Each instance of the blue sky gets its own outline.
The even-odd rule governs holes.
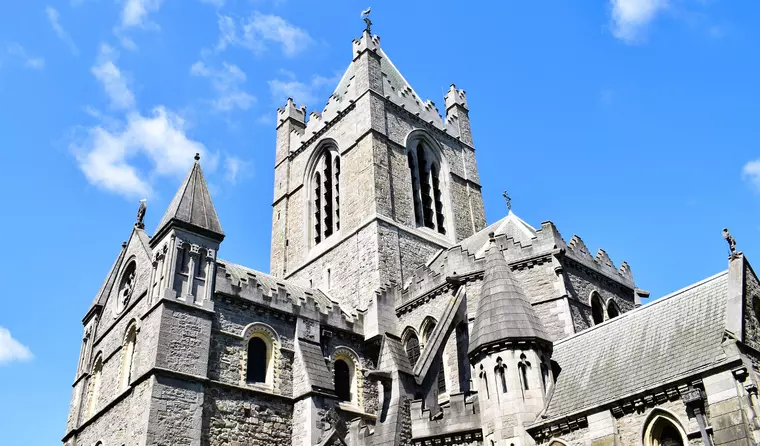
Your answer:
[[[268,271],[275,109],[289,96],[320,110],[351,58],[351,41],[364,28],[358,13],[370,4],[354,2],[300,2],[293,0],[76,0],[53,2],[29,0],[0,5],[0,184],[3,194],[0,330],[0,444],[54,445],[63,435],[82,329],[80,321],[132,226],[139,198],[148,198],[147,228],[153,230],[197,151],[202,153],[202,163],[227,237],[219,257]],[[534,226],[552,219],[566,240],[578,233],[593,252],[602,246],[617,264],[628,260],[638,285],[658,297],[726,268],[728,252],[720,230],[727,225],[750,260],[760,259],[760,150],[758,146],[760,109],[759,3],[754,0],[597,0],[581,2],[495,2],[487,7],[483,3],[386,1],[372,5],[373,30],[382,37],[382,47],[418,93],[442,105],[444,92],[452,81],[467,92],[488,220],[493,221],[506,214],[501,192],[508,188],[515,212]]]

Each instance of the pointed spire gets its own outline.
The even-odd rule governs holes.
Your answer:
[[[218,218],[199,162],[200,156],[197,152],[194,158],[195,162],[170,204],[159,225],[152,240],[158,240],[161,234],[166,231],[173,225],[178,226],[212,239],[222,241],[225,236]]]
[[[480,301],[470,337],[469,354],[472,355],[493,344],[506,341],[535,340],[550,343],[550,338],[544,329],[531,304],[513,275],[509,266],[496,243],[494,233],[490,233],[489,247],[486,256],[486,265]]]

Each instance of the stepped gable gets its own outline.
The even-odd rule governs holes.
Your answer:
[[[223,240],[225,236],[216,212],[199,162],[200,157],[197,153],[193,165],[167,209],[154,234],[153,240],[159,240],[163,232],[167,231],[172,224],[182,227],[210,238],[217,241]]]
[[[217,263],[216,284],[216,292],[245,299],[284,312],[301,316],[315,320],[333,327],[362,334],[363,330],[363,314],[352,315],[342,310],[338,302],[332,301],[322,290],[303,287],[291,281],[276,278],[265,273],[219,259]]]
[[[562,366],[549,401],[537,426],[584,412],[698,373],[701,369],[712,368],[730,360],[722,346],[726,323],[726,312],[728,293],[728,271],[718,274],[574,335],[554,343],[552,359]]]
[[[501,251],[497,245],[493,234],[491,234],[490,246],[486,254],[486,263],[481,295],[472,331],[470,335],[469,354],[473,355],[485,348],[498,343],[507,341],[533,340],[551,344],[551,339],[545,331],[528,298],[513,275],[509,266]]]

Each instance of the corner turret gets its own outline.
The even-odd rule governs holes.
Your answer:
[[[446,109],[446,115],[445,119],[447,131],[453,135],[459,137],[460,141],[470,146],[473,146],[472,136],[469,117],[469,111],[465,91],[457,89],[455,85],[451,84],[449,90],[444,97]]]

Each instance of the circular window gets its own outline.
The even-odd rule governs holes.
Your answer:
[[[134,260],[129,262],[127,266],[123,271],[120,278],[118,292],[116,307],[116,313],[118,314],[122,312],[128,305],[134,291],[136,280],[136,264]]]

